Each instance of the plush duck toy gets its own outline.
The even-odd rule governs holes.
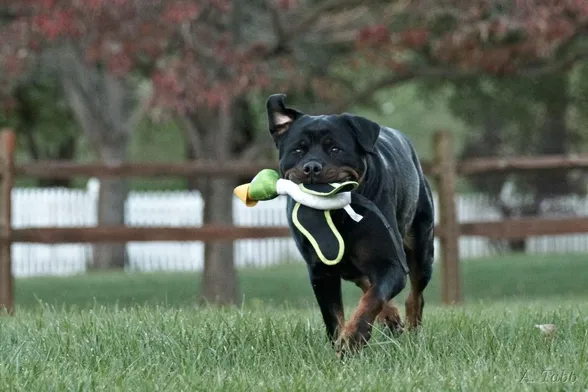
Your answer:
[[[321,261],[328,265],[338,264],[344,253],[345,245],[342,237],[332,220],[331,215],[332,210],[344,209],[349,216],[358,223],[363,217],[355,212],[351,206],[351,191],[357,188],[359,184],[353,181],[347,181],[342,183],[320,184],[297,184],[289,180],[281,179],[275,170],[264,169],[255,176],[250,183],[241,185],[234,189],[234,193],[247,207],[253,207],[260,201],[270,200],[282,195],[288,195],[296,202],[292,212],[292,220],[295,226],[311,243]]]

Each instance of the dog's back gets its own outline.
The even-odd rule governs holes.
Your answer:
[[[400,231],[403,236],[408,232],[418,209],[427,208],[424,204],[428,203],[430,198],[430,189],[413,145],[407,136],[398,130],[382,127],[376,146],[375,154],[368,158],[368,169],[366,177],[366,184],[360,188],[360,192],[373,201],[381,210],[388,219],[396,219]]]

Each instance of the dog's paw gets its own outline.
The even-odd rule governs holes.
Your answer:
[[[408,332],[414,334],[418,332],[420,330],[421,324],[420,320],[418,320],[414,317],[409,317],[408,314],[405,320],[406,327],[405,328],[406,332]]]
[[[384,308],[378,317],[379,322],[385,325],[392,334],[393,336],[397,337],[404,332],[404,324],[397,309],[391,306],[389,306]]]
[[[369,331],[363,331],[356,327],[346,327],[342,332],[339,337],[335,342],[335,346],[336,354],[339,359],[343,359],[343,358],[356,353],[366,344],[369,339]]]

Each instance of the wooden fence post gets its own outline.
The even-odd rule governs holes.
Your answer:
[[[11,195],[13,183],[14,155],[16,138],[13,131],[5,129],[0,132],[0,314],[12,314],[14,310],[12,265],[11,244]]]
[[[437,171],[436,180],[436,185],[438,196],[439,217],[441,252],[442,286],[442,300],[444,304],[455,304],[461,302],[461,292],[459,262],[459,229],[456,208],[456,166],[453,151],[453,144],[452,134],[448,131],[439,131],[434,134],[435,156],[435,162]]]

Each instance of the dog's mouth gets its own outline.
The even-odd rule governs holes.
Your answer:
[[[317,174],[307,174],[301,169],[296,167],[286,171],[283,177],[297,184],[317,184],[340,183],[348,181],[355,181],[359,182],[360,178],[359,174],[355,169],[348,167],[327,167]]]

